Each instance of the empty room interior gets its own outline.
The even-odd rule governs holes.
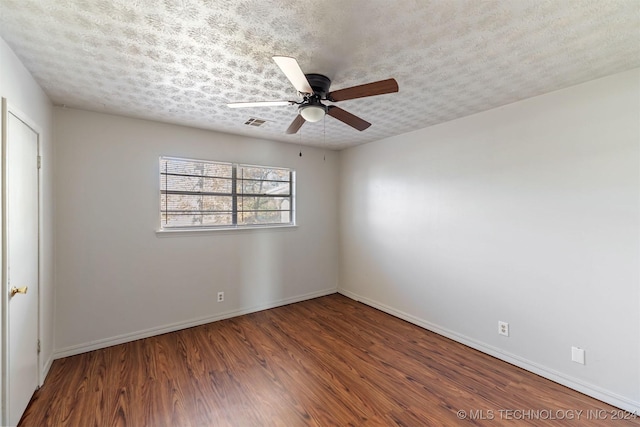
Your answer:
[[[636,0],[550,0],[248,1],[0,0],[0,96],[2,100],[2,247],[0,425],[256,426],[261,425],[640,425],[640,3]]]

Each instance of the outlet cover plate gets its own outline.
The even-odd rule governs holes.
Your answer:
[[[509,337],[509,325],[507,322],[499,321],[498,324],[498,333],[501,335]]]
[[[572,346],[572,361],[583,365],[585,364],[585,350],[581,348]]]

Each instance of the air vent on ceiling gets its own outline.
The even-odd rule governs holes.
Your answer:
[[[263,126],[267,121],[262,119],[253,118],[249,118],[244,124],[247,125],[257,127]]]

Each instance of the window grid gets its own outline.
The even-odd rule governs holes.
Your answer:
[[[239,228],[249,226],[294,225],[294,185],[295,172],[291,169],[179,158],[160,157],[160,201],[161,229],[232,228]]]

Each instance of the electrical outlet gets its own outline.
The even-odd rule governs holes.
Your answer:
[[[578,347],[572,346],[572,361],[583,365],[585,364],[585,350]]]
[[[509,324],[506,322],[499,321],[498,324],[498,332],[500,335],[509,336]]]
[[[224,292],[218,292],[217,297],[217,302],[223,302],[224,300]]]

